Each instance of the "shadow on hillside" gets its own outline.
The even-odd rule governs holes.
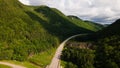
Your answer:
[[[37,15],[31,12],[26,12],[31,18],[32,19],[39,22],[49,33],[58,37],[62,40],[61,41],[69,37],[70,36],[77,34],[84,33],[88,33],[92,32],[92,31],[79,27],[66,19],[61,16],[57,13],[52,10],[49,9],[49,12],[44,12],[46,11],[42,12],[41,13],[45,15],[45,17],[49,18],[50,21],[48,22],[43,20]]]

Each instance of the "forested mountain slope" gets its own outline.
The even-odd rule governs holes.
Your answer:
[[[26,60],[32,55],[42,52],[57,46],[61,41],[72,35],[82,33],[91,33],[95,30],[90,30],[83,27],[87,27],[88,26],[81,27],[76,24],[72,21],[66,16],[62,13],[61,12],[54,8],[50,8],[46,6],[26,6],[22,4],[17,0],[0,0],[0,59],[3,60],[1,59],[17,60],[21,61]],[[81,23],[80,21],[79,23]]]
[[[67,67],[82,68],[120,68],[120,40],[120,19],[118,19],[118,20],[114,22],[114,23],[103,29],[95,33],[90,34],[78,37],[73,40],[77,42],[73,42],[69,41],[68,45],[66,45],[65,49],[63,51],[63,55],[61,56],[63,60],[67,61],[66,65],[64,66],[67,68]],[[79,46],[83,46],[87,48],[82,48]]]
[[[109,36],[116,35],[120,35],[120,29],[119,31],[120,25],[120,19],[117,20],[112,24],[108,26],[108,27],[103,29],[103,30],[98,31],[97,34],[104,37]]]
[[[120,29],[119,31],[120,27],[120,19],[119,19],[112,24],[106,28],[105,28],[102,30],[97,32],[96,34],[97,38],[96,36],[97,40],[97,43],[94,44],[97,46],[96,51],[96,58],[95,56],[96,60],[95,66],[98,68],[104,68],[102,67],[111,68],[120,68],[120,57],[119,59],[120,55],[120,50],[119,52],[120,48]]]

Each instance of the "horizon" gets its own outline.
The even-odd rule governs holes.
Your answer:
[[[58,0],[60,1],[56,0],[33,0],[35,1],[29,0],[18,0],[22,3],[26,5],[30,5],[35,6],[45,5],[52,8],[56,8],[66,15],[73,15],[79,17],[80,19],[92,21],[97,23],[106,24],[110,24],[114,22],[116,20],[120,18],[120,1],[118,0],[110,0],[112,1],[106,0],[107,1],[101,0],[78,0],[80,1],[76,0]]]

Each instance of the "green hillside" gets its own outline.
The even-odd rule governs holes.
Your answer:
[[[59,39],[53,35],[47,32],[47,30],[43,28],[43,26],[38,22],[32,19],[26,12],[29,11],[30,11],[30,12],[35,14],[32,8],[27,7],[23,5],[16,0],[9,1],[7,0],[0,0],[0,31],[0,59],[8,59],[17,60],[21,61],[29,59],[28,58],[28,56],[35,55],[33,54],[41,52],[47,49],[55,46],[58,45],[59,41]]]
[[[42,53],[43,56],[44,51],[48,51],[58,46],[61,41],[72,35],[82,33],[91,33],[95,31],[93,30],[100,30],[97,28],[93,29],[95,27],[86,27],[89,25],[82,25],[84,26],[77,25],[83,22],[82,21],[76,24],[76,23],[72,21],[66,16],[55,8],[50,8],[46,6],[26,6],[20,3],[19,1],[15,0],[0,0],[0,60],[12,60],[25,61],[35,55],[38,55],[38,53]],[[50,52],[49,54],[51,56],[52,56]],[[92,29],[88,29],[91,28],[93,28]],[[31,62],[33,62],[32,59]]]
[[[104,37],[114,35],[120,35],[120,29],[119,31],[120,23],[120,19],[116,20],[113,24],[109,25],[107,28],[105,28],[102,30],[96,33]]]
[[[70,15],[71,16],[68,16],[72,22],[80,27],[82,27],[89,30],[97,32],[95,31],[97,31],[102,29],[103,27],[103,25],[99,24],[89,21],[83,21],[83,20],[78,18],[78,17]]]
[[[69,41],[65,48],[64,48],[62,56],[61,56],[64,61],[68,61],[63,63],[66,68],[68,67],[77,68],[120,68],[120,40],[120,19],[118,19],[118,20],[114,22],[114,23],[103,29],[97,32],[90,35],[84,36],[86,35],[78,37],[74,39],[74,43],[73,41]],[[81,44],[83,45],[81,46],[87,47],[89,48],[80,48]]]
[[[119,31],[120,27],[120,19],[119,19],[112,24],[106,28],[105,28],[102,30],[98,32],[97,32],[96,36],[98,37],[95,38],[99,39],[96,41],[98,42],[94,44],[97,45],[96,50],[96,58],[95,56],[96,60],[95,66],[98,68],[104,68],[102,67],[110,68],[120,68],[120,57],[119,59],[120,55],[120,50],[119,52],[120,48],[120,29]],[[97,36],[99,35],[99,37]],[[103,57],[100,57],[101,56]]]

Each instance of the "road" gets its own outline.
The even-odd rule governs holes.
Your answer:
[[[62,51],[66,42],[71,39],[78,36],[82,35],[83,34],[78,34],[73,36],[72,36],[68,38],[60,44],[56,51],[56,52],[50,64],[51,65],[49,65],[45,68],[60,68],[60,57],[62,53]]]
[[[21,66],[14,64],[13,64],[6,62],[0,62],[0,64],[6,65],[11,67],[14,68],[27,68],[22,66]]]

